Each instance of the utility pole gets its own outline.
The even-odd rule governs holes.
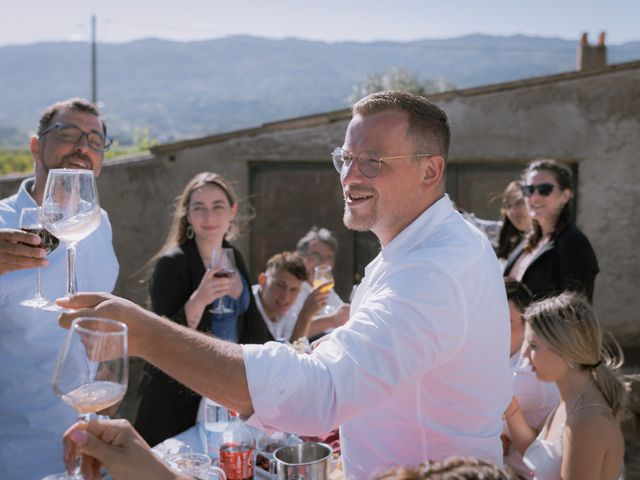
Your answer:
[[[96,16],[92,14],[92,31],[91,54],[91,62],[92,96],[91,95],[93,105],[97,105],[97,84],[96,65],[97,61],[96,54]]]

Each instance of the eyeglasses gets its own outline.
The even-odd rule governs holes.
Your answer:
[[[536,185],[531,184],[529,185],[522,185],[521,189],[524,196],[529,197],[533,195],[537,191],[542,196],[549,196],[555,188],[554,184],[546,183]]]
[[[85,132],[76,126],[72,125],[67,125],[57,122],[46,129],[38,136],[41,137],[50,131],[55,130],[58,139],[64,142],[78,144],[85,135],[87,138],[88,146],[95,151],[106,152],[110,147],[112,143],[112,139],[99,133],[94,131],[90,132]]]
[[[379,173],[381,168],[381,164],[385,163],[384,160],[389,160],[405,158],[414,158],[435,156],[433,154],[423,153],[412,155],[381,157],[372,152],[362,152],[358,154],[354,154],[341,148],[335,148],[332,153],[332,158],[334,166],[338,173],[342,174],[346,167],[347,171],[355,158],[361,174],[368,178],[375,178]]]

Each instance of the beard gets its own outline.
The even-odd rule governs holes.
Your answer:
[[[74,165],[69,164],[75,159],[85,161],[88,165],[87,170],[93,170],[93,162],[90,156],[77,152],[72,152],[72,153],[62,156],[58,161],[56,165],[53,165],[49,162],[48,162],[46,157],[42,156],[42,164],[46,173],[48,174],[49,170],[53,169],[66,168],[80,168]]]
[[[355,231],[369,231],[374,226],[376,218],[376,211],[374,207],[370,212],[362,213],[356,213],[349,209],[349,208],[345,203],[343,221],[344,225],[348,228]]]

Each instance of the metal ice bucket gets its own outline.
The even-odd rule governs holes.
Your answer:
[[[330,461],[332,454],[332,450],[330,446],[322,443],[311,442],[301,444],[281,447],[274,452],[274,456],[276,463],[276,472],[278,480],[328,480],[329,474]]]

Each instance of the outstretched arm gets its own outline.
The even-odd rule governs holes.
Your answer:
[[[248,417],[253,413],[253,407],[249,393],[243,359],[242,346],[220,340],[181,326],[148,311],[127,300],[108,294],[100,294],[77,294],[68,299],[58,299],[58,304],[64,307],[78,309],[74,312],[61,314],[59,324],[65,328],[69,328],[73,319],[85,316],[108,318],[124,322],[128,327],[129,353],[134,356],[140,356],[193,390]]]

